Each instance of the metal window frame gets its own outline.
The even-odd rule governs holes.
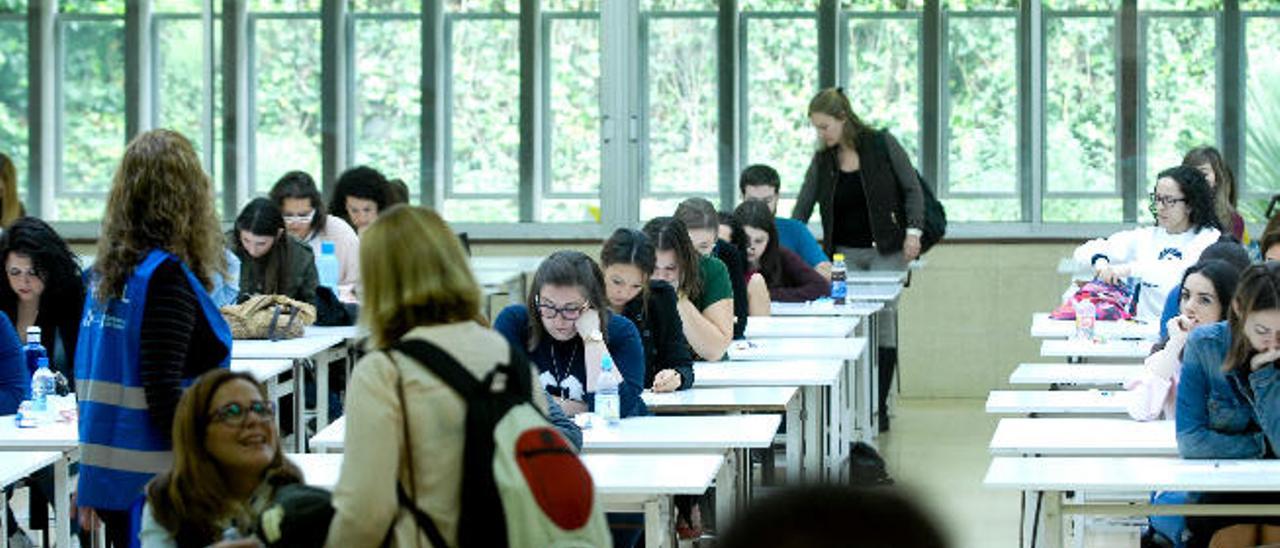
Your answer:
[[[55,198],[63,197],[106,200],[107,191],[75,191],[66,189],[64,155],[66,143],[65,138],[65,95],[67,86],[65,77],[66,63],[66,26],[73,23],[119,23],[123,42],[127,36],[127,23],[125,14],[101,14],[97,13],[71,14],[56,12],[54,16],[53,24],[54,42],[54,102],[55,106],[53,115],[54,151],[53,187],[47,203],[41,202],[40,210],[43,216],[56,217]],[[125,116],[126,135],[120,137],[127,140],[127,135],[130,125],[130,109],[126,100],[124,116]],[[130,62],[126,58],[126,65]]]

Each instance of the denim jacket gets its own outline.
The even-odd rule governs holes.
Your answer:
[[[1280,438],[1280,374],[1272,364],[1251,373],[1235,371],[1223,372],[1222,365],[1231,343],[1230,329],[1226,321],[1195,329],[1190,335],[1184,352],[1181,380],[1177,395],[1176,429],[1179,454],[1185,458],[1220,458],[1229,459],[1262,458],[1275,454],[1271,449]]]

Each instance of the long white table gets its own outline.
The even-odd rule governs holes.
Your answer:
[[[724,465],[724,456],[715,454],[619,454],[600,453],[580,455],[581,460],[590,474],[604,509],[610,512],[644,512],[646,546],[651,548],[675,546],[671,521],[672,497],[679,495],[702,495],[709,489]],[[298,466],[308,484],[325,489],[332,489],[337,483],[344,454],[290,454],[289,458]]]
[[[1058,357],[1083,360],[1097,358],[1139,360],[1146,358],[1150,353],[1153,343],[1146,340],[1114,340],[1098,343],[1087,341],[1064,339],[1047,339],[1042,341],[1041,348],[1041,357]]]
[[[989,446],[990,454],[999,456],[1178,456],[1174,420],[1139,422],[1124,418],[1006,418],[1000,420]]]
[[[787,360],[813,360],[836,359],[850,361],[859,360],[867,348],[867,340],[862,338],[832,338],[811,337],[807,338],[769,338],[736,340],[731,342],[727,351],[729,360],[734,361]]]
[[[0,416],[0,456],[32,452],[55,452],[59,457],[53,462],[55,499],[53,502],[56,516],[55,537],[58,546],[71,546],[70,524],[69,464],[79,459],[79,437],[76,422],[63,422],[41,423],[37,428],[17,428],[15,415]],[[7,472],[6,467],[0,463],[0,472]],[[3,538],[7,541],[7,535]]]
[[[986,402],[986,412],[996,414],[1042,415],[1047,414],[1125,414],[1130,396],[1126,391],[1094,390],[1082,390],[1080,391],[991,391]]]
[[[1095,334],[1107,339],[1135,339],[1156,340],[1159,336],[1159,326],[1154,323],[1145,323],[1134,321],[1112,321],[1100,320],[1095,322]],[[1055,320],[1050,318],[1048,313],[1035,313],[1032,317],[1032,322],[1030,330],[1031,336],[1037,338],[1071,338],[1075,333],[1075,322],[1071,320]]]
[[[235,340],[232,345],[231,360],[250,360],[279,359],[288,360],[292,363],[294,382],[294,417],[295,451],[304,453],[306,443],[305,390],[304,371],[309,363],[315,368],[317,386],[316,408],[317,428],[321,428],[329,422],[328,403],[329,363],[347,356],[346,337],[335,335],[316,335],[278,341],[260,340]]]
[[[1129,380],[1136,378],[1142,373],[1144,366],[1131,364],[1099,364],[1025,363],[1019,365],[1009,377],[1009,384],[1014,385],[1048,385],[1052,387],[1067,385],[1096,386],[1120,386]]]
[[[843,338],[852,336],[862,319],[858,317],[838,317],[752,316],[748,320],[744,335],[748,339],[773,338]]]
[[[993,459],[984,480],[984,486],[989,489],[1013,490],[1042,495],[1042,520],[1033,520],[1044,524],[1043,545],[1054,548],[1063,547],[1063,517],[1074,514],[1126,516],[1170,515],[1280,515],[1280,505],[1219,504],[1215,505],[1186,504],[1160,505],[1142,501],[1102,504],[1085,502],[1079,494],[1110,494],[1157,491],[1234,492],[1280,492],[1280,460],[1192,460],[1146,457],[1124,458],[1088,457],[1027,459],[1023,458],[998,457]],[[1070,501],[1066,496],[1067,492],[1077,494]]]
[[[44,468],[55,465],[62,459],[62,453],[43,450],[42,452],[0,452],[0,489],[5,488]],[[10,533],[7,512],[0,511],[0,546],[8,548]],[[61,490],[56,491],[55,497],[59,499],[69,498],[64,480]],[[58,521],[64,521],[69,518],[63,514],[58,514]],[[64,546],[60,538],[59,545]]]
[[[896,284],[900,285],[905,283],[908,278],[908,270],[883,270],[871,271],[851,270],[846,272],[846,282],[849,284],[876,284],[889,285]]]

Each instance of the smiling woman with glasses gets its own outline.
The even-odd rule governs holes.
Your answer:
[[[275,406],[268,398],[267,390],[249,374],[217,369],[202,375],[184,394],[178,405],[173,424],[173,464],[171,470],[155,477],[147,486],[140,536],[142,546],[206,546],[226,539],[232,529],[241,538],[251,538],[258,517],[271,501],[275,490],[281,486],[302,482],[301,473],[282,454],[275,417]]]
[[[1137,318],[1142,321],[1158,321],[1169,292],[1178,283],[1187,267],[1196,263],[1202,251],[1221,237],[1219,222],[1215,211],[1213,192],[1202,173],[1191,167],[1179,166],[1161,171],[1150,197],[1149,209],[1156,225],[1118,232],[1109,237],[1092,240],[1078,247],[1073,254],[1078,263],[1091,265],[1099,279],[1111,283],[1121,283],[1131,277],[1139,279],[1142,287],[1138,295]]]
[[[512,305],[505,308],[496,319],[494,328],[505,336],[510,344],[524,348],[538,369],[540,383],[570,416],[591,409],[593,405],[596,380],[604,355],[610,355],[623,381],[619,389],[623,417],[648,414],[640,395],[644,384],[645,369],[644,352],[639,333],[634,324],[623,316],[611,313],[605,293],[603,275],[596,263],[587,255],[574,251],[558,251],[544,260],[533,279],[525,305]]]

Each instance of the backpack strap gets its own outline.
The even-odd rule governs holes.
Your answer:
[[[400,481],[395,479],[396,489],[399,506],[409,510],[419,528],[426,534],[432,546],[443,547],[447,545],[442,534],[432,519],[418,507],[413,497],[409,496]],[[410,436],[409,415],[406,405],[403,388],[403,377],[398,370],[399,365],[389,351],[385,352],[388,358],[397,368],[397,377],[396,386],[399,401],[403,415],[402,426],[402,439],[405,446],[411,485],[416,489],[416,478],[414,470],[414,462],[412,446],[412,440]],[[393,545],[392,539],[395,528],[394,519],[383,541],[382,546],[389,547]]]
[[[401,351],[431,372],[468,402],[483,388],[480,382],[451,355],[432,343],[419,339],[412,340],[401,340],[393,344],[392,348]]]

